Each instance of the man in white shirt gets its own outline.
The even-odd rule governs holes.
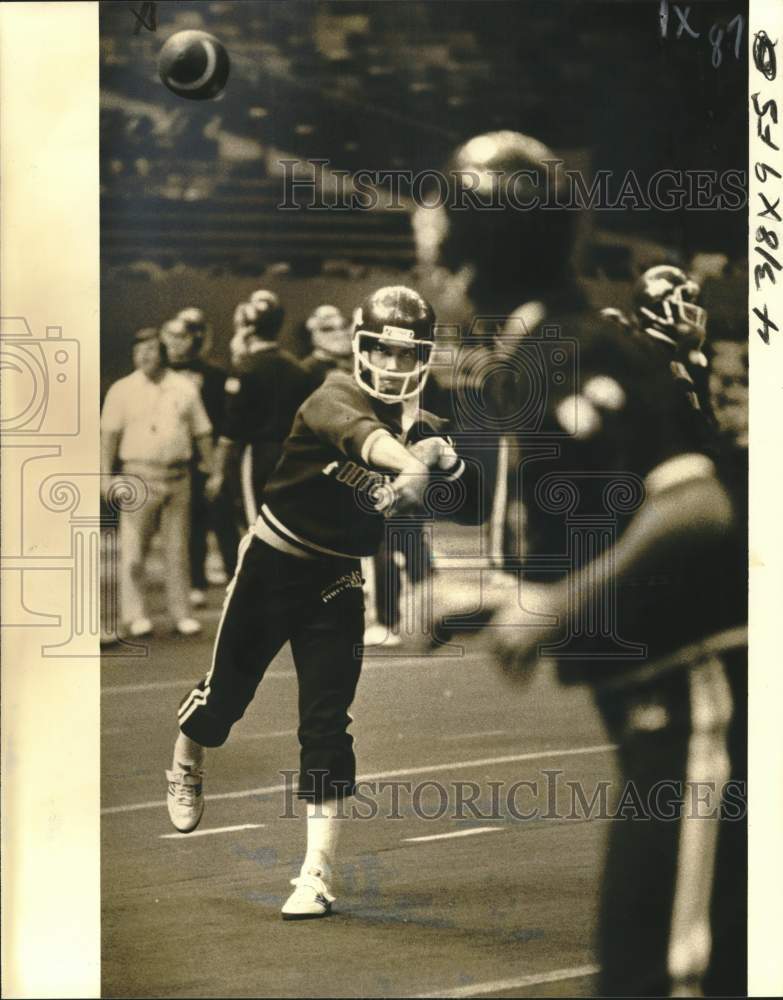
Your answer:
[[[164,349],[155,328],[141,329],[134,337],[133,358],[136,371],[113,384],[107,393],[101,417],[101,470],[105,477],[111,476],[119,459],[123,472],[141,477],[149,494],[139,509],[120,513],[120,577],[122,617],[130,635],[138,638],[153,631],[144,599],[145,563],[154,534],[160,530],[166,562],[165,579],[169,609],[177,631],[185,636],[198,633],[202,626],[190,616],[188,547],[190,490],[189,466],[194,441],[206,469],[212,471],[212,429],[196,387],[184,376],[168,369]]]

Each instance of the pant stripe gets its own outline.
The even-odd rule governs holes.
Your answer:
[[[258,513],[256,505],[253,481],[253,467],[252,448],[249,444],[243,452],[240,469],[240,477],[244,510],[248,526],[252,527],[257,519]]]
[[[732,716],[732,698],[722,661],[716,656],[696,664],[690,671],[691,734],[687,749],[686,788],[694,790],[694,782],[711,783],[700,786],[710,793],[698,806],[694,796],[685,800],[678,847],[678,858],[668,954],[668,969],[672,983],[671,996],[700,995],[700,982],[708,966],[711,952],[710,909],[719,826],[722,787],[731,775],[727,742],[728,727]]]
[[[195,687],[177,711],[180,726],[188,719],[195,709],[205,704],[210,692],[210,683],[215,667],[217,650],[223,624],[225,620],[230,600],[234,592],[237,580],[247,551],[255,536],[252,530],[246,533],[241,542],[238,551],[237,566],[233,577],[226,589],[226,593],[213,647],[212,658],[210,668],[204,680],[204,688]]]
[[[502,567],[503,562],[504,540],[505,527],[508,508],[508,486],[509,442],[507,436],[500,436],[498,443],[496,480],[489,525],[489,552],[490,560],[495,567]]]

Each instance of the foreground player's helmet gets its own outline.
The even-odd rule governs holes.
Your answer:
[[[313,346],[334,358],[342,358],[349,357],[352,352],[351,336],[348,322],[338,308],[330,305],[321,305],[315,309],[306,322],[306,326],[310,333]]]
[[[692,350],[700,348],[704,341],[706,333],[707,312],[699,303],[701,287],[679,268],[667,265],[659,265],[651,268],[644,272],[638,281],[634,291],[634,307],[639,325],[652,337],[676,347],[682,346]]]
[[[473,287],[494,304],[505,291],[520,295],[558,288],[571,279],[574,230],[577,214],[567,207],[566,177],[554,153],[540,141],[516,131],[506,130],[477,135],[456,149],[446,168],[447,198],[440,191],[436,207],[428,207],[429,199],[415,211],[413,223],[420,263],[439,263],[455,273],[466,265],[474,269]]]
[[[422,391],[428,376],[434,339],[435,314],[429,303],[417,292],[404,286],[388,286],[378,290],[368,297],[357,311],[353,339],[354,377],[361,388],[375,398],[388,402],[397,402],[414,397]],[[408,371],[389,370],[372,363],[371,353],[387,346],[413,348],[416,354],[415,365]]]

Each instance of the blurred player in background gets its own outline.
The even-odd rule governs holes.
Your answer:
[[[312,351],[302,362],[303,368],[313,376],[314,386],[321,383],[329,372],[335,369],[350,371],[353,365],[353,359],[351,343],[351,326],[338,308],[327,304],[317,307],[306,322],[306,327],[310,334],[312,343]]]
[[[176,318],[164,324],[161,331],[161,338],[166,348],[170,367],[189,378],[198,390],[213,429],[213,441],[217,443],[224,419],[227,373],[221,368],[205,360],[204,355],[208,349],[209,329],[203,311],[195,306],[182,309]],[[207,578],[206,571],[207,549],[207,534],[210,529],[214,532],[226,576],[230,577],[234,574],[239,536],[230,498],[224,488],[211,500],[204,494],[208,476],[195,459],[192,466],[191,515],[189,552],[190,557],[191,603],[194,607],[202,607],[206,601]]]
[[[231,346],[235,374],[226,381],[226,414],[217,448],[216,472],[208,487],[208,494],[215,495],[223,486],[228,468],[239,463],[242,497],[247,525],[252,526],[256,519],[264,486],[279,457],[295,413],[313,387],[312,379],[293,356],[279,347],[276,341],[284,320],[284,310],[277,296],[267,290],[259,290],[250,297],[252,301],[240,304],[235,313],[235,333]]]
[[[634,317],[639,333],[652,341],[662,359],[667,363],[693,409],[699,411],[708,427],[715,427],[709,399],[708,360],[703,350],[707,334],[707,311],[700,303],[701,287],[681,269],[670,265],[659,265],[645,270],[634,287]]]
[[[280,461],[266,485],[257,522],[242,544],[238,573],[229,589],[209,674],[182,702],[168,793],[169,814],[175,827],[185,833],[195,828],[202,816],[204,747],[221,746],[247,708],[266,669],[283,644],[290,639],[299,687],[300,797],[307,802],[307,852],[294,891],[282,909],[284,919],[316,918],[328,915],[334,898],[330,886],[339,829],[340,800],[353,794],[356,766],[348,712],[360,674],[364,612],[360,558],[376,550],[384,533],[385,513],[421,505],[432,477],[457,498],[470,473],[440,432],[443,421],[417,409],[418,399],[429,370],[435,316],[429,304],[414,290],[398,285],[377,290],[362,306],[353,343],[354,373],[335,371],[299,408]],[[461,515],[461,498],[454,505],[454,516]]]
[[[720,797],[727,779],[744,779],[746,568],[744,462],[734,454],[730,473],[704,453],[702,435],[667,364],[661,365],[655,336],[630,336],[622,324],[591,314],[574,291],[569,274],[574,225],[566,210],[515,211],[509,204],[503,212],[469,211],[441,218],[427,248],[430,258],[466,275],[466,286],[480,310],[509,316],[494,347],[495,381],[487,379],[493,414],[514,430],[515,460],[506,481],[520,484],[525,517],[522,598],[531,594],[532,611],[523,612],[517,588],[496,588],[498,610],[488,634],[497,658],[518,680],[541,651],[556,659],[563,683],[589,683],[618,754],[623,776],[645,803],[662,784],[669,788],[667,815],[629,817],[611,826],[599,921],[601,996],[700,995],[700,990],[741,994],[744,980],[744,836],[741,806]],[[542,203],[547,192],[535,186],[552,154],[534,140],[511,132],[475,138],[458,152],[457,161],[469,166],[473,186],[488,182],[522,168]],[[687,781],[711,782],[713,819],[695,818]],[[694,328],[703,328],[703,314],[687,307],[682,312]],[[674,281],[675,300],[695,306],[684,293]],[[577,361],[567,378],[569,341]],[[554,615],[559,627],[540,624],[542,615]],[[525,373],[538,370],[537,380],[525,380]],[[642,284],[648,301],[654,286]]]

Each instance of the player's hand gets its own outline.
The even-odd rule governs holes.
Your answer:
[[[441,437],[427,437],[408,447],[408,451],[415,457],[425,464],[430,469],[449,469],[458,463],[458,456],[447,440]]]
[[[505,678],[518,685],[527,685],[535,675],[537,666],[542,656],[542,647],[555,640],[560,624],[567,612],[564,596],[560,587],[550,585],[538,586],[527,584],[522,592],[525,611],[521,609],[518,596],[515,590],[497,610],[492,619],[491,627],[487,629],[487,641],[492,658]]]
[[[412,454],[410,460],[404,469],[400,471],[390,486],[393,498],[391,505],[387,511],[391,514],[402,514],[422,507],[424,493],[429,483],[429,467]]]
[[[212,473],[205,482],[204,487],[204,494],[207,500],[211,502],[215,500],[220,493],[225,479],[221,473]]]

